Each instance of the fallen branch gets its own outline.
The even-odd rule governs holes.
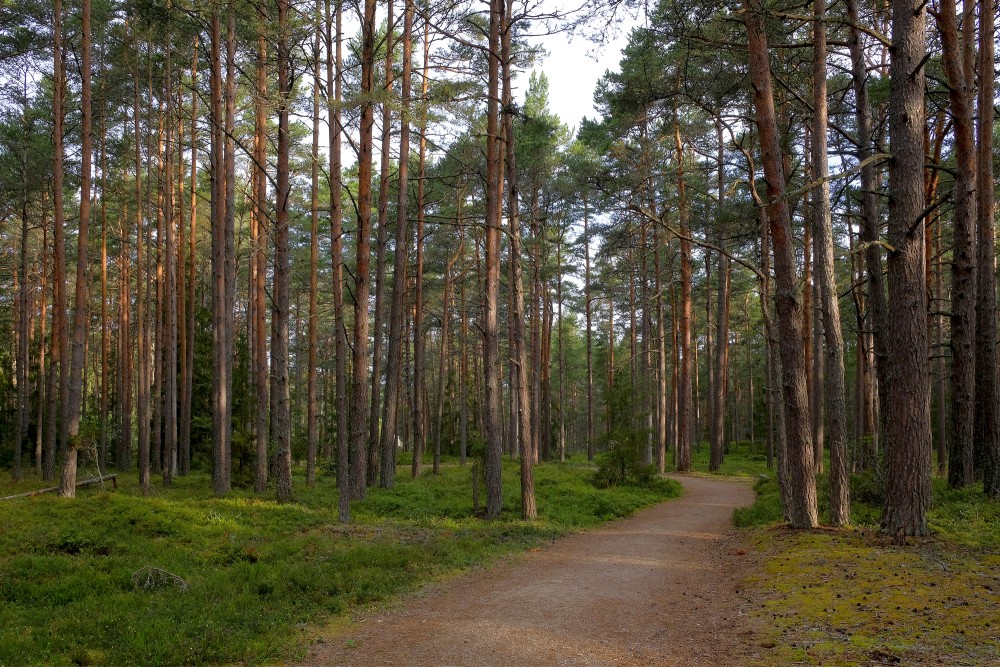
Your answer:
[[[175,585],[183,592],[187,590],[188,586],[187,582],[179,576],[157,567],[149,566],[145,566],[132,574],[132,579],[134,586],[137,590],[151,590],[163,587],[169,585]]]
[[[97,477],[75,483],[77,488],[102,483],[111,480],[113,488],[117,489],[116,473]],[[18,494],[0,497],[0,500],[7,500],[28,497],[48,493],[57,492],[60,487],[55,486]]]

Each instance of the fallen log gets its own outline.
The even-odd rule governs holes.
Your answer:
[[[111,481],[113,488],[117,489],[117,474],[109,474],[77,482],[76,488],[102,483],[106,481]],[[59,487],[55,486],[18,494],[0,497],[0,500],[5,500],[21,498],[59,491]]]

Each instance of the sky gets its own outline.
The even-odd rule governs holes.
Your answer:
[[[599,78],[608,70],[617,71],[621,57],[621,50],[627,44],[628,24],[616,29],[616,33],[604,46],[595,44],[581,35],[570,36],[567,32],[534,38],[532,42],[541,44],[548,53],[534,69],[544,72],[549,80],[550,110],[572,129],[578,129],[583,117],[597,118],[598,114],[593,105],[593,94]],[[528,71],[517,77],[517,97],[522,100],[528,84]]]

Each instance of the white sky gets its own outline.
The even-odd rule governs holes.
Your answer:
[[[550,110],[572,129],[578,129],[581,121],[585,116],[594,119],[599,116],[593,105],[593,95],[598,79],[608,70],[617,71],[621,57],[621,50],[627,43],[629,29],[627,25],[619,29],[617,36],[603,46],[597,45],[580,35],[573,36],[563,33],[533,39],[533,43],[540,43],[549,54],[534,69],[545,72],[549,80]],[[524,72],[518,77],[516,94],[522,101],[526,90],[529,72]]]

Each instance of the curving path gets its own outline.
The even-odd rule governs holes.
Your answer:
[[[552,545],[486,570],[475,570],[405,602],[396,610],[368,617],[350,629],[313,646],[303,665],[449,667],[530,666],[727,667],[742,664],[748,631],[739,622],[739,591],[744,555],[728,537],[732,508],[750,504],[755,496],[747,484],[732,481],[678,476],[686,491],[682,498],[645,509],[631,518],[559,540]]]

